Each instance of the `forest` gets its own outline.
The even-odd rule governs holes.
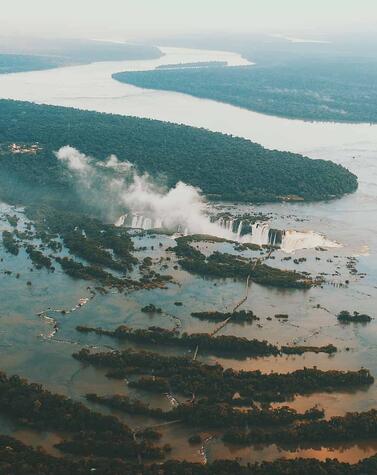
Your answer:
[[[300,475],[304,474],[317,475],[373,475],[377,470],[377,456],[367,458],[357,463],[351,464],[329,459],[322,461],[314,459],[298,459],[288,460],[280,459],[274,462],[267,462],[243,465],[236,461],[219,460],[207,465],[173,460],[163,463],[147,465],[134,464],[120,459],[82,458],[71,459],[56,457],[47,454],[42,450],[33,448],[22,443],[11,437],[5,436],[0,436],[0,473],[19,475],[29,474],[38,475],[86,475],[93,472],[97,475],[228,475]]]
[[[142,375],[139,379],[132,379],[132,385],[153,392],[164,392],[172,390],[189,398],[194,394],[215,402],[224,402],[246,406],[251,404],[255,401],[266,402],[280,402],[289,400],[294,394],[312,394],[318,392],[326,392],[339,391],[367,387],[373,383],[374,379],[368,370],[350,371],[322,371],[316,368],[306,368],[285,374],[276,373],[264,374],[259,371],[237,371],[230,369],[224,369],[220,364],[212,365],[204,364],[187,357],[172,356],[168,357],[148,351],[141,351],[129,350],[106,352],[92,352],[84,348],[72,356],[84,364],[88,364],[101,368],[108,368],[108,378],[121,379]],[[232,397],[238,392],[239,396],[236,400]]]
[[[344,168],[329,161],[309,159],[297,154],[269,150],[247,140],[191,127],[152,120],[83,111],[68,108],[38,105],[18,101],[0,100],[0,197],[9,202],[23,203],[33,201],[48,203],[65,208],[76,209],[83,206],[84,201],[63,164],[56,158],[53,152],[68,144],[100,161],[114,153],[122,161],[130,161],[139,173],[149,173],[158,183],[171,187],[180,181],[199,187],[208,198],[235,201],[256,202],[281,200],[290,195],[295,195],[308,200],[319,200],[331,198],[355,191],[358,185],[356,176]],[[39,149],[34,153],[12,153],[9,147],[13,143],[30,145],[38,143]]]
[[[198,97],[211,99],[266,114],[296,119],[315,121],[360,122],[377,123],[376,101],[377,97],[377,87],[374,79],[377,73],[377,63],[359,58],[341,59],[322,56],[306,57],[301,55],[297,57],[277,60],[277,52],[272,65],[262,57],[261,62],[251,66],[174,69],[117,73],[113,75],[114,79],[143,88],[176,91]],[[249,58],[253,60],[254,56],[249,54]]]
[[[47,69],[65,66],[74,65],[99,61],[113,61],[147,59],[153,59],[161,57],[162,53],[157,47],[139,44],[116,43],[100,41],[93,41],[81,39],[69,39],[65,38],[57,39],[41,39],[37,38],[19,39],[16,41],[8,37],[6,42],[0,44],[0,74],[7,73],[13,73]]]
[[[41,70],[58,67],[63,65],[64,63],[63,59],[33,55],[5,54],[0,54],[0,74],[23,72],[26,71]]]

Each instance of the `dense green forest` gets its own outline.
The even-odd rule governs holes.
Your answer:
[[[40,70],[52,68],[64,65],[63,59],[42,56],[32,55],[6,54],[0,54],[0,74],[19,72],[35,70]]]
[[[259,112],[278,116],[308,120],[351,122],[377,122],[377,68],[376,51],[377,43],[375,35],[338,35],[334,33],[331,37],[313,36],[318,42],[293,41],[288,38],[270,35],[240,34],[219,34],[187,36],[155,39],[155,44],[163,45],[229,51],[238,53],[256,65],[249,67],[236,67],[205,70],[161,71],[146,73],[132,73],[117,78],[139,86],[183,92],[196,96],[214,99]]]
[[[69,201],[74,208],[78,203],[75,188],[65,167],[58,161],[53,152],[68,144],[102,161],[111,154],[116,154],[120,160],[127,160],[135,165],[139,173],[148,172],[154,177],[160,177],[163,183],[170,187],[180,180],[201,188],[206,195],[214,199],[241,201],[273,201],[292,195],[311,200],[326,199],[357,190],[357,178],[344,168],[329,161],[309,159],[297,154],[269,150],[247,140],[195,128],[152,120],[82,111],[68,108],[38,105],[17,101],[1,100],[0,105],[0,180],[1,199],[21,203],[27,200],[43,200],[66,206]],[[34,153],[13,153],[10,148],[11,143],[31,145],[38,143],[39,149]]]
[[[79,458],[71,459],[52,456],[7,436],[0,436],[0,467],[1,473],[23,475],[43,475],[47,474],[62,475],[86,475],[91,472],[100,475],[234,475],[301,475],[305,474],[314,475],[371,475],[376,473],[377,467],[377,457],[373,456],[353,464],[341,462],[329,458],[324,461],[303,458],[290,460],[280,459],[274,462],[266,462],[251,464],[245,466],[236,461],[226,460],[219,460],[209,464],[195,463],[171,460],[164,463],[146,465],[134,464],[119,458],[110,460],[106,458]]]
[[[145,88],[177,91],[199,97],[212,99],[267,114],[308,120],[354,122],[377,122],[377,85],[374,79],[377,77],[377,63],[369,63],[362,60],[356,63],[345,61],[334,66],[330,60],[314,61],[268,67],[247,66],[176,69],[118,73],[113,75],[115,79]]]

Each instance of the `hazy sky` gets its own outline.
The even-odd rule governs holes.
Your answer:
[[[377,0],[0,0],[0,34],[71,36],[111,38],[127,38],[167,34],[213,31],[238,31],[242,32],[263,30],[271,33],[307,31],[313,33],[366,30],[377,29]]]

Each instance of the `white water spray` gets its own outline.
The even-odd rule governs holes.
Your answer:
[[[99,162],[69,146],[64,146],[55,155],[72,173],[77,178],[79,186],[96,192],[100,191],[104,197],[119,209],[128,210],[127,214],[121,214],[115,222],[115,226],[126,226],[146,230],[156,228],[163,228],[185,234],[206,234],[244,243],[251,243],[259,245],[278,245],[284,252],[292,252],[298,249],[313,248],[318,246],[325,247],[335,247],[338,243],[333,243],[321,235],[312,231],[302,232],[291,230],[280,232],[276,230],[272,232],[268,222],[256,223],[251,226],[251,233],[242,235],[244,223],[232,218],[221,218],[216,222],[212,222],[208,214],[207,206],[198,188],[179,182],[169,190],[157,186],[147,174],[139,175],[133,166],[128,162],[120,162],[113,154],[104,162]],[[277,239],[281,234],[281,243]],[[102,185],[98,191],[98,183]]]

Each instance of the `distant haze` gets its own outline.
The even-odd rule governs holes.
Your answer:
[[[0,30],[2,35],[22,36],[87,37],[103,39],[138,40],[159,35],[173,35],[178,33],[227,32],[267,32],[273,34],[303,32],[316,38],[326,34],[361,31],[373,31],[377,22],[377,0],[174,0],[1,0]]]

